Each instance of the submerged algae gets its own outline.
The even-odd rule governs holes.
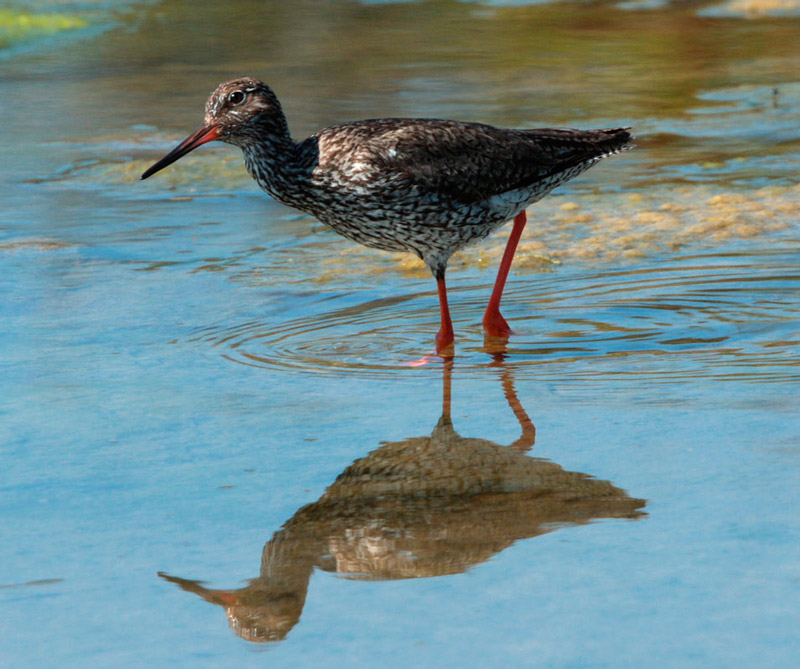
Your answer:
[[[50,35],[64,31],[88,27],[88,22],[84,19],[77,16],[60,13],[40,14],[35,14],[9,9],[0,9],[0,49],[4,49],[17,43],[43,36]]]

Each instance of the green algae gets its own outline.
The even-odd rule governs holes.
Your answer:
[[[16,44],[36,38],[70,30],[85,28],[88,24],[86,20],[77,16],[60,13],[36,14],[10,9],[0,9],[0,49],[4,49]]]
[[[187,156],[174,168],[160,172],[151,180],[142,185],[140,194],[167,190],[188,198],[199,193],[208,194],[208,184],[213,184],[215,193],[241,189],[253,184],[252,179],[246,171],[239,152],[219,152],[212,157],[203,154]],[[152,157],[121,161],[117,160],[89,160],[64,168],[58,175],[34,181],[41,184],[66,182],[75,187],[118,186],[128,187],[139,182],[141,175],[158,157],[158,152],[154,150]]]

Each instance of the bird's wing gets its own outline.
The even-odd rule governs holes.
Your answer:
[[[338,144],[329,156],[357,176],[396,184],[442,195],[467,204],[482,201],[490,197],[527,186],[583,163],[591,163],[606,155],[624,149],[631,137],[625,129],[583,131],[563,129],[516,130],[496,128],[488,125],[431,119],[382,119],[355,123],[337,127]]]

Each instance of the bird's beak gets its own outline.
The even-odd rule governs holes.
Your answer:
[[[141,175],[141,179],[145,179],[166,167],[179,159],[193,150],[204,144],[219,138],[221,131],[220,127],[216,125],[205,125],[188,137],[165,156],[149,168]]]

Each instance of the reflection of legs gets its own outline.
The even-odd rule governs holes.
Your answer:
[[[444,270],[436,275],[438,291],[441,319],[441,324],[440,329],[436,336],[436,353],[444,357],[452,357],[453,351],[454,333],[447,298]]]
[[[526,213],[523,209],[514,219],[513,226],[501,263],[496,280],[483,320],[483,324],[486,334],[492,337],[498,337],[507,338],[511,333],[511,329],[499,310],[501,298],[519,240],[526,223]]]
[[[442,418],[450,419],[451,415],[451,397],[453,358],[444,360],[443,365],[443,385],[442,408]]]
[[[514,383],[511,370],[503,365],[502,378],[502,382],[504,393],[509,405],[518,421],[522,431],[521,436],[513,443],[508,446],[523,452],[527,451],[535,444],[536,429],[534,424],[522,405],[518,397],[514,387]]]

